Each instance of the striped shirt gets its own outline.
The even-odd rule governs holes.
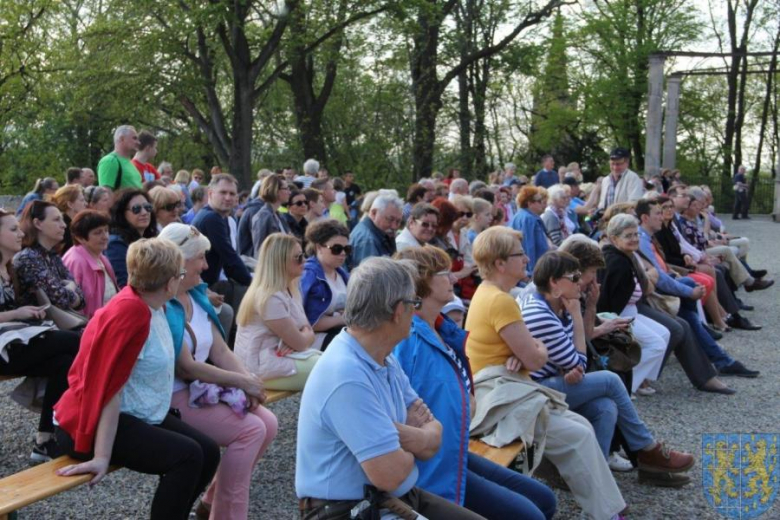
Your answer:
[[[548,361],[542,368],[530,374],[534,380],[544,379],[550,377],[555,377],[578,366],[586,368],[587,360],[585,354],[578,352],[573,342],[573,322],[568,312],[564,311],[560,318],[554,313],[547,302],[539,292],[533,292],[525,297],[520,304],[524,321],[532,336],[545,344],[548,352]]]

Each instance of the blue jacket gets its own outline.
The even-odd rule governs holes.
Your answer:
[[[355,226],[350,235],[350,245],[354,248],[349,260],[350,268],[357,267],[364,259],[375,256],[392,256],[396,251],[395,239],[377,228],[370,218],[365,217]]]
[[[542,186],[540,187],[548,188],[560,182],[559,177],[557,171],[553,170],[547,170],[543,169],[538,171],[535,175],[533,179],[533,184],[536,186]]]
[[[540,217],[530,212],[528,209],[522,208],[518,212],[513,219],[510,226],[514,229],[523,233],[523,248],[528,258],[528,263],[527,268],[528,272],[533,272],[535,264],[538,260],[548,249],[548,243],[544,224]]]
[[[108,245],[104,255],[108,258],[115,273],[117,284],[120,289],[126,287],[128,276],[126,259],[129,246],[119,234],[110,234]]]
[[[186,317],[185,310],[179,301],[175,297],[166,303],[165,310],[166,317],[171,331],[174,344],[175,354],[175,360],[177,360],[182,348]],[[198,305],[202,307],[206,312],[211,320],[216,326],[221,335],[225,340],[225,333],[222,327],[216,311],[208,299],[206,292],[207,285],[202,283],[188,291],[188,293]]]
[[[639,225],[640,251],[652,264],[658,272],[659,276],[656,286],[659,291],[664,294],[685,298],[691,298],[693,289],[669,276],[661,267],[658,263],[652,247],[651,235],[643,228]]]
[[[252,279],[249,271],[233,247],[230,237],[230,229],[227,219],[213,210],[210,206],[205,205],[196,215],[191,225],[195,227],[208,238],[211,244],[211,249],[205,254],[209,268],[202,273],[202,279],[209,285],[218,282],[220,270],[224,269],[226,277],[248,287]]]
[[[314,255],[306,261],[300,283],[303,306],[309,323],[313,326],[321,317],[329,307],[332,299],[332,292],[328,283],[322,266]],[[341,268],[336,269],[346,285],[348,281],[349,277],[348,272]]]
[[[442,436],[441,447],[434,457],[426,461],[416,461],[419,473],[417,486],[460,505],[464,502],[467,472],[470,414],[470,403],[464,379],[454,362],[427,323],[415,315],[412,322],[410,336],[395,347],[394,355],[409,378],[411,385],[442,425]],[[468,379],[472,379],[469,362],[465,354],[466,333],[447,317],[442,314],[436,322],[436,328],[443,340],[453,349],[468,373]]]

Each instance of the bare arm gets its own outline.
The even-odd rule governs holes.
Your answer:
[[[312,327],[308,325],[299,328],[290,317],[273,320],[265,320],[266,326],[276,335],[281,339],[284,345],[296,351],[303,351],[309,348],[313,344],[315,337]]]
[[[361,466],[371,484],[383,491],[390,492],[398,488],[408,476],[414,468],[415,460],[412,454],[401,449],[395,451],[363,462]]]
[[[402,449],[414,455],[417,459],[424,460],[428,460],[436,454],[440,446],[441,441],[442,425],[434,419],[420,427],[415,427],[404,424],[396,423],[396,427],[399,433],[399,438]]]
[[[344,319],[343,315],[339,314],[334,314],[330,316],[325,315],[321,316],[319,320],[313,325],[313,330],[316,332],[324,332],[336,327],[345,325]]]
[[[581,310],[581,306],[579,298],[572,299],[564,299],[563,302],[564,306],[571,316],[573,324],[573,343],[578,352],[585,354],[587,349],[583,317]]]
[[[94,478],[90,481],[90,485],[98,484],[107,474],[117,430],[121,401],[121,389],[104,407],[96,430],[94,456],[91,460],[83,463],[67,466],[57,471],[59,476],[69,476],[90,473],[95,474]]]
[[[517,321],[507,325],[500,330],[499,334],[506,344],[517,358],[521,361],[523,368],[532,371],[537,370],[544,366],[547,361],[547,350],[543,343],[533,338],[523,321]]]

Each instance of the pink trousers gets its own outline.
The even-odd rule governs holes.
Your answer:
[[[241,418],[223,403],[194,409],[188,405],[189,390],[185,389],[174,393],[171,406],[180,409],[182,420],[210,437],[219,445],[226,448],[213,481],[203,497],[204,502],[211,505],[210,520],[246,520],[248,515],[249,486],[254,466],[275,437],[278,429],[277,419],[272,412],[261,406]]]

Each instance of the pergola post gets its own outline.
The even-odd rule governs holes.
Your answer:
[[[655,174],[660,172],[661,154],[663,95],[664,69],[665,56],[653,53],[649,58],[649,78],[648,113],[646,123],[645,170],[645,177],[648,178]]]
[[[678,126],[679,102],[681,77],[672,75],[667,80],[667,90],[665,114],[665,123],[663,147],[663,168],[674,169],[676,165],[677,127]]]

